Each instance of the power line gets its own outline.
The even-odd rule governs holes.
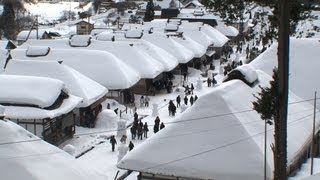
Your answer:
[[[255,111],[256,110],[250,109],[246,110],[236,112],[232,112],[220,114],[215,115],[207,116],[196,118],[187,119],[176,121],[164,123],[165,125],[172,124],[182,123],[187,122],[199,120],[204,120],[204,119],[220,117],[231,115],[238,114]],[[107,130],[100,131],[97,131],[89,133],[74,134],[76,135],[74,136],[81,136],[97,134],[106,133],[116,132],[119,130],[126,130],[127,128],[123,129]],[[42,140],[41,138],[39,139],[27,140],[10,142],[0,143],[0,147],[2,145],[16,144],[30,142],[40,141]],[[289,103],[287,104],[291,105],[305,102],[310,101],[315,99],[307,99],[305,100],[297,101]],[[154,125],[152,124],[150,125],[147,126],[150,127]],[[320,98],[318,98],[316,99],[320,99]]]
[[[215,150],[230,146],[237,143],[241,142],[253,137],[261,134],[265,132],[264,131],[255,134],[243,139],[224,145],[221,147],[217,147],[213,149],[206,150],[205,152],[201,152],[194,155],[192,155],[192,157],[209,152]],[[38,156],[51,155],[63,153],[67,153],[63,151],[60,152],[56,152],[37,154],[33,154],[22,156],[11,157],[5,158],[0,158],[1,159],[16,159],[28,157]],[[298,122],[301,120],[305,121],[302,119],[309,117],[313,115],[313,113],[307,115],[297,119],[298,120],[291,121],[289,127],[295,124],[292,124]],[[217,128],[209,130],[202,131],[192,133],[194,134],[197,134],[205,132],[217,130]],[[180,134],[180,135],[165,137],[166,138],[175,138],[173,137],[188,135],[186,134]],[[186,157],[175,160],[174,161],[174,162],[189,158],[192,158],[190,157]],[[170,161],[171,162],[164,163],[156,166],[156,167],[167,164],[174,163]],[[244,123],[247,124],[253,123],[259,121],[251,121],[253,122]],[[268,131],[274,130],[273,129],[273,128],[269,130]],[[97,148],[103,148],[101,147],[94,147]],[[152,168],[147,168],[150,169],[155,167],[150,167]],[[238,124],[239,126],[243,124]],[[227,128],[229,127],[225,127],[223,128]],[[235,126],[237,126],[236,123]]]
[[[219,149],[234,145],[235,144],[245,141],[252,138],[253,137],[264,133],[264,131],[263,131],[247,137],[230,143],[224,144],[224,145],[213,148],[197,153],[184,157],[178,159],[172,160],[168,162],[160,164],[150,167],[144,169],[141,171],[145,171],[154,168],[169,164],[183,160],[187,159],[200,155],[208,153]],[[302,119],[309,117],[313,115],[313,113],[308,115],[307,115],[298,119],[294,121],[290,122],[290,124],[301,120]],[[273,127],[272,130],[274,129]],[[268,131],[270,131],[269,129]]]

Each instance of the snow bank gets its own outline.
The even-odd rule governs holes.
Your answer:
[[[30,57],[42,56],[46,56],[49,52],[50,51],[50,47],[40,46],[29,46],[26,52],[26,55]]]
[[[15,75],[35,76],[42,77],[46,77],[60,80],[64,82],[66,87],[71,94],[83,98],[82,102],[79,105],[79,107],[86,107],[90,105],[98,100],[107,94],[107,89],[101,85],[77,71],[63,64],[61,64],[56,61],[31,60],[21,60],[11,59],[7,66],[4,74]]]
[[[91,42],[91,37],[92,39],[91,35],[75,35],[71,37],[69,42],[70,44],[70,46],[75,47],[85,47],[89,46],[89,45]]]
[[[100,129],[116,129],[117,127],[117,122],[119,118],[118,117],[116,113],[112,110],[108,109],[104,109],[103,111],[98,114],[97,119],[96,125],[95,128]]]
[[[29,105],[33,105],[38,106],[43,108],[51,106],[57,99],[61,92],[64,87],[64,83],[62,81],[50,78],[38,77],[28,76],[6,75],[0,75],[0,82],[1,86],[0,91],[0,103],[16,104],[25,105],[23,104]]]
[[[14,123],[9,121],[0,121],[0,143],[27,141],[32,141],[30,142],[25,142],[2,145],[0,149],[0,157],[1,179],[19,180],[23,179],[28,180],[44,180],[42,179],[51,180],[61,179],[76,180],[81,180],[94,179],[99,180],[106,179],[106,176],[98,173],[88,165],[78,163],[76,159],[60,149],[41,140],[37,140],[38,138]]]
[[[136,38],[140,39],[141,38],[143,34],[141,30],[133,29],[134,30],[129,30],[125,33],[125,37],[128,38]]]

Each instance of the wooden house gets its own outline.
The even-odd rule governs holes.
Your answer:
[[[94,29],[94,25],[86,21],[83,20],[77,23],[76,24],[76,34],[79,35],[90,35],[92,30]]]
[[[103,86],[70,67],[63,64],[63,62],[54,61],[32,60],[16,60],[12,59],[8,64],[5,70],[4,74],[15,75],[35,76],[40,77],[45,77],[57,79],[63,81],[65,84],[66,88],[70,93],[72,95],[82,98],[82,100],[77,107],[78,108],[74,111],[76,115],[76,124],[81,126],[90,127],[94,127],[95,125],[97,116],[102,109],[101,103],[106,99],[107,89]]]
[[[75,132],[75,116],[73,111],[81,100],[82,99],[68,94],[64,87],[64,83],[61,81],[49,78],[29,76],[1,75],[0,78],[1,89],[0,98],[0,104],[5,107],[6,118],[18,124],[39,137],[52,144],[59,145],[67,139],[72,137]]]

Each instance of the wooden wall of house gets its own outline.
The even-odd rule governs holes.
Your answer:
[[[80,126],[92,128],[95,127],[96,122],[98,114],[102,111],[102,107],[101,103],[108,97],[104,96],[89,106],[88,107],[80,108],[79,111]]]
[[[72,111],[68,113],[52,119],[38,119],[30,120],[22,119],[12,120],[30,132],[50,143],[54,145],[58,145],[65,141],[67,139],[71,138],[75,132],[75,117],[73,112]]]
[[[143,94],[143,95],[147,94],[147,91],[150,86],[150,84],[149,84],[147,79],[140,79],[134,86],[130,88],[131,91],[136,94]]]

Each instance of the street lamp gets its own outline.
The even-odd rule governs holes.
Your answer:
[[[264,180],[268,179],[267,178],[266,169],[267,171],[267,124],[269,125],[273,125],[272,121],[270,120],[265,120],[264,129],[265,127],[264,134],[264,139],[265,137],[264,142]]]

